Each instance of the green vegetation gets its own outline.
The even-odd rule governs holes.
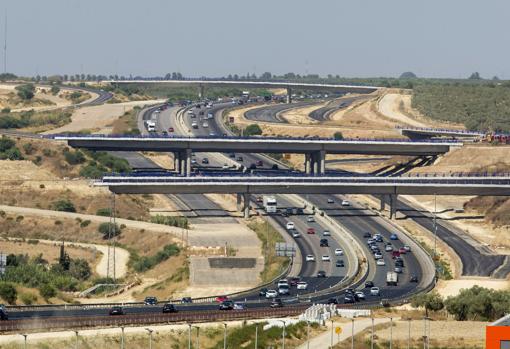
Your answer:
[[[57,85],[53,85],[50,90],[50,91],[53,95],[57,95],[60,91],[60,89]]]
[[[176,216],[167,216],[158,215],[154,216],[151,216],[150,220],[152,223],[161,224],[188,229],[189,227],[189,223],[187,218],[186,217]]]
[[[411,306],[416,308],[420,307],[424,307],[426,310],[426,315],[428,318],[428,311],[438,311],[444,308],[444,303],[442,297],[436,292],[430,292],[432,293],[422,294],[418,295],[412,298],[411,302]]]
[[[17,291],[15,287],[12,283],[4,282],[0,282],[0,297],[5,301],[10,304],[14,304],[16,302],[17,298]]]
[[[98,232],[102,234],[103,235],[103,239],[107,239],[110,237],[114,237],[120,235],[121,231],[121,227],[120,227],[116,224],[111,223],[107,222],[103,222],[105,223],[101,223],[98,227]]]
[[[85,166],[81,168],[80,173],[81,176],[89,178],[100,178],[105,172],[127,173],[131,171],[131,167],[130,167],[128,162],[124,159],[119,158],[105,152],[96,152],[86,151],[85,154],[91,158]]]
[[[0,128],[7,129],[16,129],[28,127],[45,127],[52,126],[58,127],[70,122],[72,113],[69,111],[59,110],[43,111],[37,112],[33,110],[19,112],[13,113],[4,109],[0,112]]]
[[[284,240],[277,230],[266,221],[264,222],[254,220],[248,223],[248,227],[254,231],[262,244],[262,250],[264,254],[265,260],[264,270],[261,273],[262,284],[272,280],[282,273],[289,264],[289,258],[285,257],[276,256],[275,251],[276,242],[283,242]]]
[[[139,106],[135,106],[132,110],[126,112],[118,119],[113,123],[113,128],[112,133],[115,134],[140,135],[140,131],[138,128],[137,116],[141,108]]]
[[[334,133],[333,138],[337,140],[342,140],[343,138],[343,136],[341,132],[338,131]]]
[[[435,256],[434,261],[436,269],[437,277],[444,280],[449,280],[453,279],[453,278],[450,266],[447,261],[445,261],[439,254]],[[422,241],[420,241],[422,240],[418,241],[422,247],[424,249],[430,254],[428,255],[434,256],[434,250]]]
[[[175,244],[170,244],[165,246],[164,246],[162,250],[151,256],[144,256],[140,257],[138,254],[134,253],[131,254],[130,264],[136,272],[144,272],[153,268],[160,263],[170,258],[170,257],[179,255],[181,249]]]
[[[23,160],[23,156],[21,154],[20,150],[16,147],[16,143],[11,139],[7,137],[3,136],[0,139],[0,160],[6,160],[4,159],[13,160]]]
[[[112,210],[109,208],[101,208],[96,211],[96,215],[101,216],[103,216],[110,217],[112,213]]]
[[[76,212],[76,209],[73,203],[70,201],[66,199],[62,199],[62,200],[55,201],[52,206],[53,206],[53,209],[57,211],[70,212]]]
[[[435,119],[442,120],[464,124],[469,130],[498,131],[510,131],[510,83],[506,82],[501,85],[496,85],[492,83],[478,84],[426,85],[416,86],[413,91],[412,106],[425,115]]]
[[[86,160],[86,159],[83,153],[79,150],[73,151],[66,147],[63,151],[64,159],[65,157],[66,162],[72,165],[83,164]]]
[[[23,100],[31,100],[34,96],[35,91],[35,87],[34,84],[24,84],[22,85],[16,86],[15,88],[17,91],[17,95]]]
[[[261,127],[257,124],[249,124],[244,130],[243,134],[246,136],[262,135],[262,131]]]

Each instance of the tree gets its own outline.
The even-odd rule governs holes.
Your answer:
[[[103,236],[104,239],[108,239],[109,236],[114,237],[120,234],[121,230],[119,226],[116,224],[106,222],[99,224],[98,230]]]
[[[403,72],[400,76],[399,78],[402,79],[414,79],[418,77],[412,72]]]
[[[46,283],[46,284],[41,285],[39,288],[39,292],[42,297],[46,300],[47,300],[50,298],[55,297],[57,293],[55,288],[51,285]]]
[[[71,201],[64,199],[62,200],[54,201],[53,206],[56,211],[71,212],[76,212],[75,206],[74,205]]]
[[[50,90],[53,95],[57,95],[60,91],[60,89],[57,85],[53,85]]]
[[[479,73],[477,72],[475,72],[471,74],[469,78],[471,80],[480,80],[482,79]]]
[[[69,273],[74,277],[79,280],[87,280],[91,275],[92,274],[91,269],[87,261],[83,259],[73,259],[70,264]]]
[[[245,136],[262,135],[262,130],[258,124],[250,124],[245,128],[244,133]]]
[[[4,282],[0,282],[0,297],[8,303],[13,305],[16,301],[17,297],[17,291],[15,287],[10,283]]]
[[[16,87],[17,93],[20,98],[24,100],[30,100],[34,97],[35,87],[33,84],[24,84]]]
[[[343,136],[341,132],[338,131],[334,133],[333,138],[337,140],[342,140],[343,138]]]
[[[419,307],[424,307],[426,311],[426,315],[428,318],[428,311],[438,311],[444,308],[444,303],[442,297],[436,292],[430,292],[432,293],[422,294],[414,297],[411,302],[411,306],[416,308]]]
[[[264,72],[260,77],[260,79],[266,81],[271,80],[272,76],[273,75],[269,72]]]

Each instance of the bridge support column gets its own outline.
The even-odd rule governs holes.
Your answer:
[[[250,218],[250,210],[249,193],[243,193],[243,210],[245,220]]]
[[[386,204],[385,206],[385,202],[386,196],[383,194],[382,194],[378,196],[380,201],[380,206],[379,211],[384,211]]]
[[[316,152],[311,154],[311,171],[314,176],[317,176],[320,172],[320,157],[318,153]]]
[[[181,162],[180,152],[174,152],[174,170],[178,173],[180,174],[180,160]]]
[[[319,154],[318,159],[320,163],[319,166],[320,170],[320,174],[323,175],[325,174],[325,166],[326,152],[323,150],[321,150]]]
[[[391,194],[390,197],[390,219],[396,218],[397,208],[397,195],[395,194]]]
[[[287,102],[288,104],[292,103],[292,89],[289,87],[287,87]]]
[[[241,212],[242,208],[241,203],[242,205],[242,194],[238,193],[236,194],[237,204],[237,211],[240,212]]]
[[[304,161],[305,172],[307,175],[311,174],[312,168],[311,154],[309,153],[305,153],[305,163]]]
[[[190,176],[191,172],[191,163],[192,153],[191,149],[186,149],[185,152],[185,162],[186,168],[185,166],[185,171],[184,175],[186,176]]]

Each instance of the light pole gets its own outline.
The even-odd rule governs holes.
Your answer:
[[[28,334],[19,334],[24,337],[24,349],[28,348],[27,347],[27,340]]]
[[[124,349],[125,347],[125,338],[124,331],[125,327],[123,326],[119,327],[121,328],[121,349]]]
[[[188,324],[189,328],[188,331],[189,329],[188,334],[188,349],[191,349],[191,335],[192,325],[190,324]]]
[[[350,320],[352,321],[351,334],[351,349],[354,349],[354,317]]]
[[[434,237],[434,259],[436,259],[437,253],[437,224],[436,220],[437,220],[436,216],[437,208],[437,196],[434,192],[434,212],[433,219]]]
[[[199,333],[200,327],[196,326],[192,326],[195,328],[196,328],[197,332],[196,339],[196,349],[199,349]]]
[[[310,328],[310,321],[307,320],[307,349],[309,349],[310,345],[310,340],[309,336]]]
[[[153,330],[148,328],[145,328],[146,331],[148,331],[149,337],[149,349],[152,349],[152,336]]]
[[[333,344],[334,328],[334,322],[333,320],[329,320],[331,321],[331,339],[330,344],[331,348],[333,348]]]
[[[285,349],[285,337],[286,333],[285,335],[286,325],[286,321],[282,320],[279,321],[283,323],[282,340],[282,349]]]
[[[78,348],[79,342],[78,344],[79,339],[78,334],[79,336],[79,332],[75,330],[75,332],[74,330],[76,336],[75,349],[79,349]]]
[[[371,349],[374,349],[374,319],[372,316],[371,321],[372,325],[371,326]]]
[[[394,318],[390,317],[390,344],[389,349],[392,349],[392,343],[393,327],[393,319]]]
[[[227,323],[223,323],[224,327],[224,343],[223,348],[226,349],[227,347]]]
[[[410,349],[411,337],[411,318],[408,318],[408,342],[407,349]]]
[[[255,323],[255,349],[258,349],[258,323]]]

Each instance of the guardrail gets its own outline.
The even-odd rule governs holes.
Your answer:
[[[485,135],[485,132],[480,131],[460,130],[462,129],[457,130],[453,129],[430,128],[422,127],[412,127],[397,125],[396,129],[404,130],[417,131],[434,132],[441,133],[454,133],[458,134],[479,135]]]

